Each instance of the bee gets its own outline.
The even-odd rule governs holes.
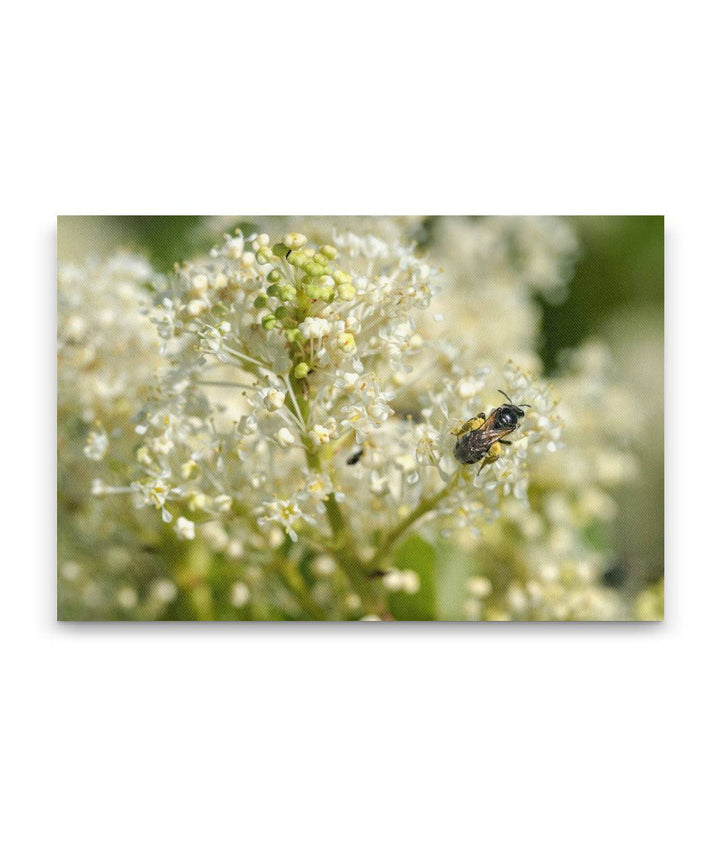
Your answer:
[[[525,414],[523,409],[531,406],[527,404],[515,405],[505,392],[498,390],[507,400],[509,404],[502,404],[491,411],[487,418],[484,413],[480,413],[452,433],[458,436],[454,452],[456,459],[464,464],[474,464],[486,457],[486,463],[497,458],[499,450],[490,452],[495,443],[510,445],[510,441],[502,439],[517,428],[518,422]]]

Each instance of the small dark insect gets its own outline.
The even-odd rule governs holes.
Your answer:
[[[388,572],[380,568],[376,568],[369,572],[367,572],[367,577],[370,579],[381,579],[386,576]]]
[[[347,458],[346,463],[348,466],[352,466],[358,463],[360,459],[364,453],[364,449],[361,448],[355,452]]]
[[[497,390],[508,400],[508,404],[503,404],[493,409],[488,417],[481,413],[461,426],[458,430],[453,432],[458,435],[454,453],[457,460],[464,464],[474,464],[486,457],[495,443],[510,444],[504,437],[512,432],[517,428],[518,422],[525,414],[523,408],[530,407],[529,404],[515,405],[504,391]]]

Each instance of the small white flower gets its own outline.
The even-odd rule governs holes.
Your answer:
[[[216,520],[211,520],[201,525],[200,532],[202,537],[215,552],[223,552],[229,544],[229,537],[222,524]]]
[[[326,319],[313,316],[307,318],[297,326],[304,339],[320,339],[328,335],[331,331],[331,325]]]
[[[481,599],[488,596],[492,590],[492,585],[486,577],[479,576],[473,577],[467,582],[467,589],[472,596]]]
[[[207,308],[207,304],[203,300],[195,299],[190,301],[187,305],[187,311],[188,315],[195,317],[201,314]]]
[[[158,454],[165,455],[169,454],[174,447],[174,443],[167,432],[166,433],[158,437],[153,438],[150,442],[151,449]]]
[[[220,494],[214,498],[214,504],[218,511],[222,513],[226,513],[231,510],[232,502],[232,497],[226,494]]]
[[[177,536],[181,540],[193,540],[195,537],[195,523],[182,516],[181,515],[176,522],[173,528]]]
[[[107,451],[109,444],[109,440],[107,435],[104,430],[89,432],[84,450],[85,456],[94,461],[99,461],[103,459]]]
[[[101,497],[107,495],[109,491],[107,486],[101,478],[94,478],[91,483],[91,495]]]
[[[188,506],[190,510],[194,512],[199,511],[203,511],[207,509],[210,503],[210,497],[202,492],[200,491],[194,491],[188,495]]]
[[[198,467],[197,463],[193,459],[189,459],[182,464],[181,469],[181,474],[183,479],[188,480],[195,476],[198,472]]]
[[[354,335],[348,332],[343,332],[337,336],[337,345],[340,350],[345,353],[351,353],[356,350],[356,343]]]
[[[136,590],[129,586],[124,586],[118,590],[116,597],[119,606],[124,609],[129,610],[134,608],[138,603],[138,595]]]
[[[392,568],[383,577],[383,584],[389,591],[396,592],[401,591],[404,586],[404,577],[402,571]]]
[[[233,260],[244,259],[246,255],[250,256],[252,261],[254,261],[254,255],[251,253],[244,253],[244,240],[241,234],[235,237],[226,236],[226,240],[224,248],[224,253],[229,259]]]
[[[472,398],[477,394],[478,390],[476,382],[471,378],[465,378],[458,383],[457,392],[460,399],[468,399]]]
[[[340,389],[348,391],[356,391],[356,385],[360,377],[359,373],[353,372],[338,372],[338,375],[335,381],[335,385]]]
[[[207,291],[209,284],[207,276],[203,274],[198,274],[192,278],[191,293],[195,295],[201,296]]]
[[[226,554],[231,559],[238,559],[244,555],[244,548],[242,542],[237,539],[231,539],[227,545]]]
[[[262,391],[262,398],[265,408],[270,412],[274,412],[283,407],[286,393],[275,388],[269,388]]]
[[[293,526],[298,522],[303,520],[309,523],[315,523],[314,519],[302,511],[297,502],[292,500],[277,500],[267,501],[262,504],[260,511],[264,512],[258,518],[258,523],[263,526],[273,523],[277,523],[281,525],[292,541],[298,541],[298,536]]]
[[[170,603],[176,598],[178,590],[174,582],[168,579],[161,579],[154,585],[153,594],[156,599],[164,603]]]
[[[230,598],[232,605],[236,608],[242,608],[250,601],[250,591],[247,585],[243,581],[238,581],[232,586]]]
[[[316,424],[311,428],[310,435],[315,442],[320,445],[329,443],[332,438],[332,429],[321,424]]]
[[[281,447],[285,448],[294,444],[295,442],[295,438],[291,431],[286,427],[283,426],[276,432],[275,437],[276,440]]]
[[[401,592],[411,595],[417,594],[420,589],[420,580],[416,572],[408,569],[404,570],[399,570],[395,568],[390,568],[383,578],[383,584],[389,590],[395,592]]]
[[[63,578],[69,581],[74,581],[80,576],[82,569],[81,565],[75,561],[70,560],[63,562],[60,571]]]
[[[420,579],[416,572],[410,570],[406,570],[401,573],[403,578],[402,587],[404,592],[410,595],[413,595],[418,593],[420,589]]]
[[[307,237],[300,233],[293,232],[284,234],[282,242],[287,247],[294,250],[299,249],[307,243]]]
[[[337,567],[335,560],[330,555],[321,555],[316,557],[312,565],[313,572],[319,576],[330,576],[336,571]]]

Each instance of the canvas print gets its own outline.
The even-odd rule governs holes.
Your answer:
[[[87,621],[656,621],[663,615],[663,217],[412,216],[380,217],[248,216],[58,217],[58,618]]]

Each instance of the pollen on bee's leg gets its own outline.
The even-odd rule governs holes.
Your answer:
[[[503,452],[499,441],[492,444],[482,462],[480,469],[482,469],[489,464],[493,463],[500,458]]]

